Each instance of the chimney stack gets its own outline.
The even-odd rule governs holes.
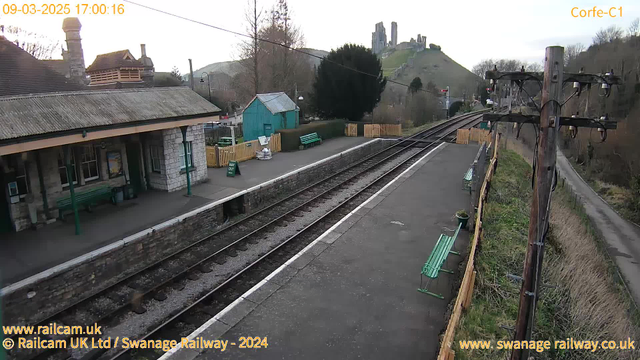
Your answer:
[[[83,84],[87,84],[87,78],[85,70],[85,64],[81,40],[80,34],[81,24],[78,18],[74,17],[64,18],[62,28],[66,35],[67,50],[64,57],[69,67],[69,74],[71,79]]]
[[[141,57],[146,57],[146,48],[145,44],[141,44],[140,47],[141,45]]]

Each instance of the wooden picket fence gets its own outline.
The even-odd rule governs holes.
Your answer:
[[[213,146],[207,146],[206,153],[207,151],[207,167],[224,167],[228,165],[230,160],[234,160],[240,162],[252,159],[256,157],[256,151],[263,149],[258,140],[254,140],[252,141],[245,142],[232,146],[223,147]],[[269,143],[267,146],[271,151],[273,153],[281,151],[281,135],[277,133],[271,135]]]
[[[352,137],[357,137],[358,132],[357,131],[357,124],[346,124],[345,129],[345,136]]]
[[[469,256],[466,266],[463,279],[458,292],[452,314],[450,318],[444,335],[437,360],[453,360],[455,357],[455,352],[451,349],[454,339],[455,331],[460,319],[461,315],[463,309],[467,309],[471,304],[476,274],[475,265],[475,255],[478,244],[483,239],[482,230],[482,219],[484,207],[490,183],[496,168],[498,151],[499,135],[496,135],[496,141],[489,147],[493,146],[493,155],[479,194],[479,199],[476,214],[477,218],[475,224],[475,229],[473,238],[470,245]]]
[[[373,138],[385,136],[402,136],[402,128],[401,124],[364,124],[364,136],[368,138]]]
[[[486,142],[488,143],[491,142],[491,135],[489,130],[487,130],[476,128],[469,129],[458,129],[456,136],[456,144],[467,144],[470,142],[475,142],[479,143]]]
[[[459,144],[468,144],[469,142],[469,129],[458,129],[456,135],[456,143]]]

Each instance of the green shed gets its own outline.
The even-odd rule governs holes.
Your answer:
[[[278,130],[283,129],[290,129],[297,128],[299,124],[299,109],[293,101],[283,92],[259,94],[254,97],[245,108],[243,112],[243,137],[245,141],[257,140],[259,136],[269,136]]]

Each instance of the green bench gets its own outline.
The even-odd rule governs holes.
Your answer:
[[[75,197],[77,208],[84,207],[87,211],[91,211],[91,206],[97,204],[102,201],[113,201],[112,189],[108,186],[103,186],[80,192],[75,192]],[[56,201],[56,205],[59,211],[59,218],[64,221],[64,213],[68,211],[73,211],[73,210],[70,194],[69,196],[57,199]]]
[[[300,148],[301,150],[310,145],[317,143],[321,144],[322,140],[316,132],[301,136],[300,137],[300,141],[301,143]]]
[[[460,255],[459,252],[451,250],[461,228],[462,224],[460,224],[452,237],[445,234],[441,234],[437,242],[421,272],[421,283],[418,291],[441,299],[445,299],[442,295],[431,292],[427,289],[430,281],[437,278],[440,272],[445,272],[453,274],[453,271],[442,268],[446,260],[449,253]],[[423,276],[427,276],[428,280],[424,287],[422,286]]]
[[[465,174],[463,178],[463,190],[471,190],[471,185],[473,177],[473,168],[469,168],[467,172]]]

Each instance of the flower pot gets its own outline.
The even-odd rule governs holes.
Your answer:
[[[467,224],[469,217],[468,215],[464,217],[457,214],[456,213],[456,217],[458,220],[459,224],[463,225],[461,227],[465,229],[466,229],[467,225]]]

